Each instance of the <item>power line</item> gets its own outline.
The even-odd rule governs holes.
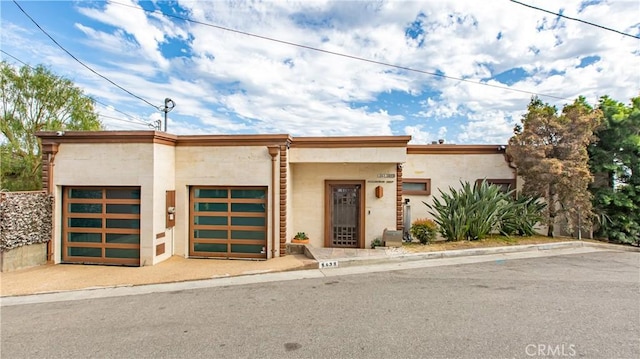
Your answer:
[[[158,106],[155,105],[143,98],[139,96],[134,94],[128,90],[112,81],[110,79],[94,70],[76,57],[60,44],[50,35],[19,5],[17,1],[13,0],[13,2],[20,10],[23,13],[52,41],[61,49],[83,66],[95,74],[99,76],[112,84],[130,95],[146,103],[152,107],[157,110]]]
[[[128,117],[141,124],[145,124],[145,125],[149,124],[149,123],[139,119],[134,116],[128,114],[115,108],[110,105],[105,104],[105,103],[98,100],[93,97],[91,97],[94,101],[104,106]]]
[[[102,105],[106,107],[124,115],[138,122],[139,124],[144,125],[150,125],[150,123],[139,119],[132,115],[128,114],[113,107],[101,101],[94,98],[95,97],[90,97],[93,101]],[[0,53],[1,52],[12,58],[35,71],[34,67],[25,62],[21,60],[15,56],[9,53],[4,50],[0,49]],[[84,111],[88,113],[90,111]],[[132,121],[128,121],[132,123],[134,122]],[[105,115],[97,114],[103,116]]]
[[[416,69],[404,66],[387,63],[347,54],[331,51],[278,39],[225,27],[183,17],[177,15],[169,14],[159,10],[147,10],[143,8],[113,1],[111,3],[144,11],[144,12],[160,14],[165,16],[182,20],[201,25],[239,34],[252,37],[318,52],[351,59],[399,69],[457,81],[480,85],[495,88],[538,96],[552,98],[560,100],[569,100],[568,98],[552,95],[538,93],[506,86],[498,85],[451,76],[439,73]]]
[[[136,125],[151,127],[153,125],[150,123],[143,123],[131,121],[119,118],[101,114],[98,114],[99,117],[103,117],[112,120],[116,120],[118,121],[130,123]]]
[[[637,39],[640,39],[640,36],[637,36],[620,31],[613,29],[597,24],[576,18],[571,17],[540,8],[532,5],[527,4],[514,0],[510,0],[511,2],[527,7],[544,12],[557,16],[571,20],[577,21],[586,24],[606,30],[614,32],[619,34]]]
[[[24,62],[18,58],[1,49],[0,48],[0,52],[1,52],[9,56],[19,62],[26,66],[27,66],[33,69],[33,67],[28,64]]]

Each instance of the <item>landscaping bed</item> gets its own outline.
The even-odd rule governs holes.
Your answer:
[[[497,247],[502,246],[519,245],[542,244],[558,242],[575,241],[575,238],[565,237],[556,237],[552,238],[544,236],[516,237],[497,236],[492,236],[481,240],[469,241],[464,240],[458,241],[452,241],[436,240],[428,244],[412,243],[403,243],[403,250],[410,253],[438,251],[475,248]]]

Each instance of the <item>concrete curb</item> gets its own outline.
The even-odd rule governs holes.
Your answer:
[[[344,267],[398,262],[399,261],[411,261],[462,257],[512,253],[534,251],[542,251],[558,249],[577,248],[590,247],[607,250],[629,251],[634,252],[640,252],[640,248],[628,246],[602,243],[598,243],[579,241],[570,241],[566,242],[558,242],[542,244],[520,245],[483,248],[478,248],[417,253],[387,254],[376,256],[345,258],[327,259],[312,257],[320,263],[327,261],[337,261],[337,267]],[[304,252],[313,256],[313,248]]]

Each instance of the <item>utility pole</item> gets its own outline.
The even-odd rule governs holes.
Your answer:
[[[175,106],[175,102],[169,98],[165,98],[164,102],[164,106],[165,107],[160,110],[164,112],[164,132],[167,132],[167,115]]]

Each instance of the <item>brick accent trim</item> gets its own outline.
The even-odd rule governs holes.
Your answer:
[[[289,143],[280,146],[280,163],[279,174],[280,190],[279,207],[280,223],[279,228],[280,250],[280,256],[286,256],[287,218],[287,179],[288,151]]]
[[[403,192],[402,188],[403,184],[403,173],[402,164],[398,162],[396,169],[396,182],[397,186],[396,191],[396,230],[403,230],[403,200],[402,198]]]
[[[55,155],[57,154],[59,145],[56,143],[42,143],[42,160],[41,164],[42,168],[42,189],[48,193],[52,193],[53,179],[53,170]]]

